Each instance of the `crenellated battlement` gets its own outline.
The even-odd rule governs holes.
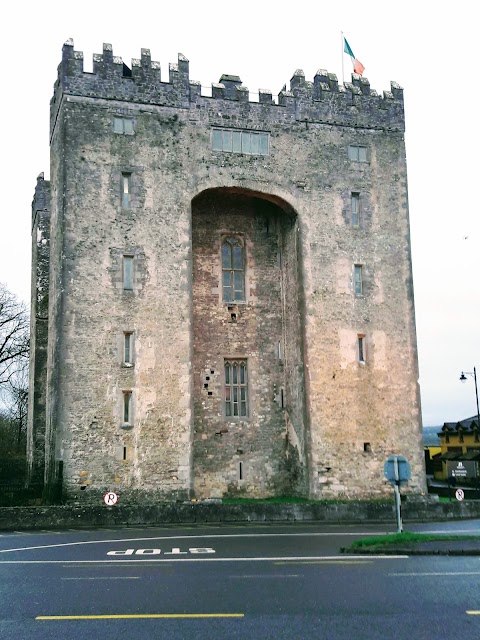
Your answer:
[[[297,69],[291,78],[289,90],[284,86],[279,92],[276,100],[270,90],[258,89],[258,100],[251,100],[249,89],[243,85],[239,76],[223,74],[218,83],[211,84],[211,96],[202,95],[202,84],[189,78],[189,60],[182,54],[178,54],[178,62],[169,64],[169,82],[162,82],[160,63],[152,60],[150,49],[141,49],[141,58],[133,58],[129,67],[120,56],[115,56],[111,44],[103,44],[103,54],[93,54],[93,72],[84,71],[83,52],[75,51],[73,40],[69,39],[64,44],[52,101],[52,122],[58,108],[59,98],[62,94],[180,108],[209,108],[213,101],[221,100],[249,105],[251,109],[272,109],[284,111],[290,122],[293,114],[295,119],[351,126],[404,130],[403,89],[393,81],[390,90],[380,95],[372,89],[367,78],[352,73],[351,82],[339,83],[336,75],[323,69],[318,70],[312,82],[306,80],[303,70]],[[265,111],[262,117],[269,119]],[[280,115],[276,111],[275,120]]]

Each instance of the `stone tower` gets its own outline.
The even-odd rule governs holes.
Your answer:
[[[353,75],[351,84],[339,85],[336,76],[320,69],[310,83],[298,69],[274,102],[270,91],[260,90],[254,102],[238,76],[224,74],[205,97],[198,82],[190,81],[188,60],[182,55],[169,68],[169,82],[162,82],[159,65],[145,48],[129,68],[107,43],[94,59],[93,73],[83,72],[83,55],[66,42],[51,105],[51,180],[37,187],[37,197],[49,193],[49,206],[36,225],[49,219],[48,260],[42,259],[34,236],[34,269],[49,276],[48,339],[40,338],[34,345],[49,352],[47,365],[32,359],[31,468],[44,470],[47,488],[61,480],[67,496],[94,500],[106,489],[117,490],[127,499],[295,495],[313,497],[365,497],[390,492],[383,478],[383,462],[392,453],[404,454],[412,465],[411,491],[425,491],[409,229],[402,89],[395,83],[380,97],[365,78]],[[31,332],[37,336],[42,319],[34,316]]]

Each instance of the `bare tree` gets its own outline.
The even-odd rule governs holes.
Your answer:
[[[28,360],[29,346],[29,322],[28,313],[25,304],[17,299],[4,285],[0,283],[0,388],[9,382],[19,369],[22,369]]]
[[[6,414],[9,419],[14,447],[17,452],[25,452],[26,442],[28,403],[28,390],[29,386],[28,373],[28,360],[23,357],[18,359],[16,371],[10,377],[4,395],[6,402]]]

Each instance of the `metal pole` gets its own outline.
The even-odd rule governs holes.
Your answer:
[[[480,430],[480,417],[479,404],[478,393],[477,380],[476,373],[476,369],[474,366],[473,371],[475,387],[476,398],[477,416],[477,428],[479,428]]]
[[[475,366],[473,369],[473,373],[475,386],[476,399],[477,415],[477,429],[480,429],[480,413],[479,408],[478,391],[476,371],[476,370]],[[476,488],[477,500],[478,498],[478,461],[475,467],[476,474],[475,476],[476,482]]]
[[[398,484],[394,484],[395,503],[396,513],[397,529],[397,533],[403,533],[403,525],[401,515],[401,499]]]

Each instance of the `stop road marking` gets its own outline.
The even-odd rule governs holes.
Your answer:
[[[136,549],[116,550],[108,551],[106,555],[121,556],[142,555],[146,555],[150,556],[155,555],[159,555],[162,553],[161,549],[155,548],[149,549]],[[205,547],[203,548],[189,548],[188,551],[181,551],[180,548],[174,548],[170,551],[164,551],[163,555],[184,555],[189,553],[192,554],[212,554],[216,552],[213,548]]]

